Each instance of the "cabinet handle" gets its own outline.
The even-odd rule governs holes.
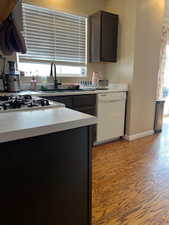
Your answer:
[[[107,103],[111,103],[116,102],[125,101],[122,99],[118,99],[120,100],[102,100],[98,102]]]

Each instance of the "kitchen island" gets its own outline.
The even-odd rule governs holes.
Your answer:
[[[0,210],[0,225],[54,225],[58,224],[67,225],[89,225],[91,217],[91,155],[90,126],[96,123],[96,118],[92,116],[61,107],[61,108],[7,113],[0,113],[0,177],[1,181],[0,190],[0,199],[1,203]]]

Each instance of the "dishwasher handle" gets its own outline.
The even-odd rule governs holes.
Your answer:
[[[98,102],[114,102],[126,100],[126,93],[124,92],[118,92],[116,93],[110,93],[102,94],[98,94]]]

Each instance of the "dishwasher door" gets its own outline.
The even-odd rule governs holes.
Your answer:
[[[99,94],[98,96],[97,103],[98,101],[97,108],[97,115],[98,119],[97,132],[97,142],[105,142],[119,137],[124,136],[124,132],[125,114],[126,97],[126,93],[124,92],[119,92],[117,93],[113,93]]]

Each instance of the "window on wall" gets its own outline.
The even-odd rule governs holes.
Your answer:
[[[23,9],[23,13],[24,35],[27,47],[27,54],[19,54],[19,69],[25,71],[27,76],[35,75],[44,76],[49,75],[50,71],[50,63],[55,62],[57,66],[57,70],[58,76],[86,76],[87,52],[87,17],[79,16],[61,12],[49,10],[41,7],[35,6],[28,4],[22,4]]]

